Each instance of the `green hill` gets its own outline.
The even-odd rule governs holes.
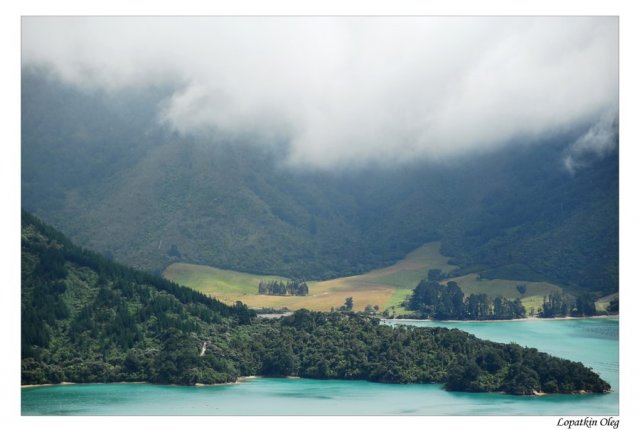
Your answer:
[[[244,306],[230,307],[196,292],[163,279],[110,262],[98,255],[75,246],[59,233],[28,214],[23,213],[22,234],[22,384],[55,383],[63,381],[82,382],[143,381],[170,383],[221,382],[234,381],[243,370],[228,356],[195,361],[197,346],[207,340],[218,348],[230,350],[228,343],[215,334],[226,333],[239,324],[248,324],[255,314]]]
[[[285,165],[287,142],[267,141],[256,136],[211,134],[184,137],[164,128],[156,119],[163,99],[170,92],[165,88],[130,89],[125,92],[104,93],[76,90],[37,70],[24,69],[22,87],[22,199],[24,207],[61,230],[79,244],[137,268],[158,273],[174,262],[204,265],[250,273],[320,280],[360,274],[396,263],[409,252],[430,241],[441,240],[443,253],[464,273],[487,272],[487,278],[494,276],[531,281],[546,281],[573,289],[588,289],[601,296],[618,291],[618,156],[617,152],[569,175],[561,161],[580,130],[546,138],[544,142],[524,142],[501,151],[438,163],[420,162],[399,166],[363,166],[327,171]]]
[[[537,391],[556,392],[607,392],[611,386],[581,364],[556,358],[529,348],[483,341],[461,331],[438,328],[395,328],[380,324],[378,320],[355,314],[300,311],[280,320],[258,320],[242,303],[230,307],[199,293],[166,280],[113,263],[94,253],[75,246],[58,232],[27,213],[22,213],[22,267],[22,384],[72,382],[145,382],[186,384],[232,382],[242,375],[286,376],[349,379],[402,383],[444,383],[447,389],[462,391],[503,391],[513,394],[532,394]]]

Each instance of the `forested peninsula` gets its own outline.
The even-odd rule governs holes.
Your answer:
[[[511,394],[607,392],[611,386],[583,364],[554,357],[530,348],[481,340],[461,330],[438,328],[391,327],[370,316],[348,312],[319,313],[302,310],[284,318],[268,320],[256,318],[256,314],[241,303],[231,306],[161,278],[117,264],[100,255],[74,245],[60,233],[24,211],[22,217],[22,384],[120,382],[142,382],[191,385],[233,382],[242,376],[297,376],[306,378],[363,380],[391,383],[442,383],[448,391],[503,392]]]

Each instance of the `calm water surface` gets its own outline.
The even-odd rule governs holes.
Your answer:
[[[552,395],[540,397],[519,397],[500,394],[447,392],[439,385],[397,385],[372,383],[361,381],[325,381],[301,379],[254,379],[238,384],[207,387],[187,387],[140,384],[83,384],[22,389],[22,415],[317,415],[618,415],[618,344],[618,320],[593,319],[589,320],[542,320],[486,323],[475,322],[445,323],[421,322],[404,322],[418,326],[458,328],[472,333],[481,338],[501,342],[514,342],[569,359],[580,361],[592,368],[611,384],[614,392],[606,395]]]

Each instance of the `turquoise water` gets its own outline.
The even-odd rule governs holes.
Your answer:
[[[325,381],[301,379],[253,379],[237,384],[208,387],[161,386],[144,384],[82,384],[22,389],[22,415],[569,415],[618,415],[618,320],[593,320],[527,321],[488,323],[450,323],[408,322],[418,326],[443,326],[463,329],[483,338],[501,342],[515,342],[563,357],[581,361],[591,367],[613,386],[614,392],[606,395],[554,395],[539,397],[519,397],[500,394],[472,393],[454,393],[443,390],[441,385],[402,385],[380,384],[358,381]]]

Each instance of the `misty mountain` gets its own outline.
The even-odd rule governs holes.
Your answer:
[[[443,253],[468,272],[480,272],[482,276],[551,281],[572,288],[586,288],[603,294],[618,290],[618,152],[582,161],[584,165],[570,172],[563,161],[590,124],[560,134],[511,145],[498,151],[471,154],[441,163],[417,160],[400,165],[383,163],[320,170],[286,163],[287,141],[216,131],[191,135],[178,134],[159,122],[158,111],[173,89],[160,86],[107,91],[67,86],[41,70],[23,69],[22,99],[22,207],[38,215],[82,245],[141,269],[157,272],[177,260],[257,273],[319,279],[358,273],[392,263],[427,241],[441,240]]]
[[[164,17],[37,17],[23,18],[22,65],[43,67],[57,74],[62,80],[82,88],[119,91],[147,85],[162,84],[172,87],[158,115],[167,126],[185,133],[219,131],[286,136],[288,160],[327,169],[371,162],[408,161],[418,158],[451,157],[480,149],[484,151],[509,145],[515,140],[574,128],[577,124],[593,122],[595,117],[618,117],[618,17],[376,17]],[[577,147],[591,146],[589,141]]]

